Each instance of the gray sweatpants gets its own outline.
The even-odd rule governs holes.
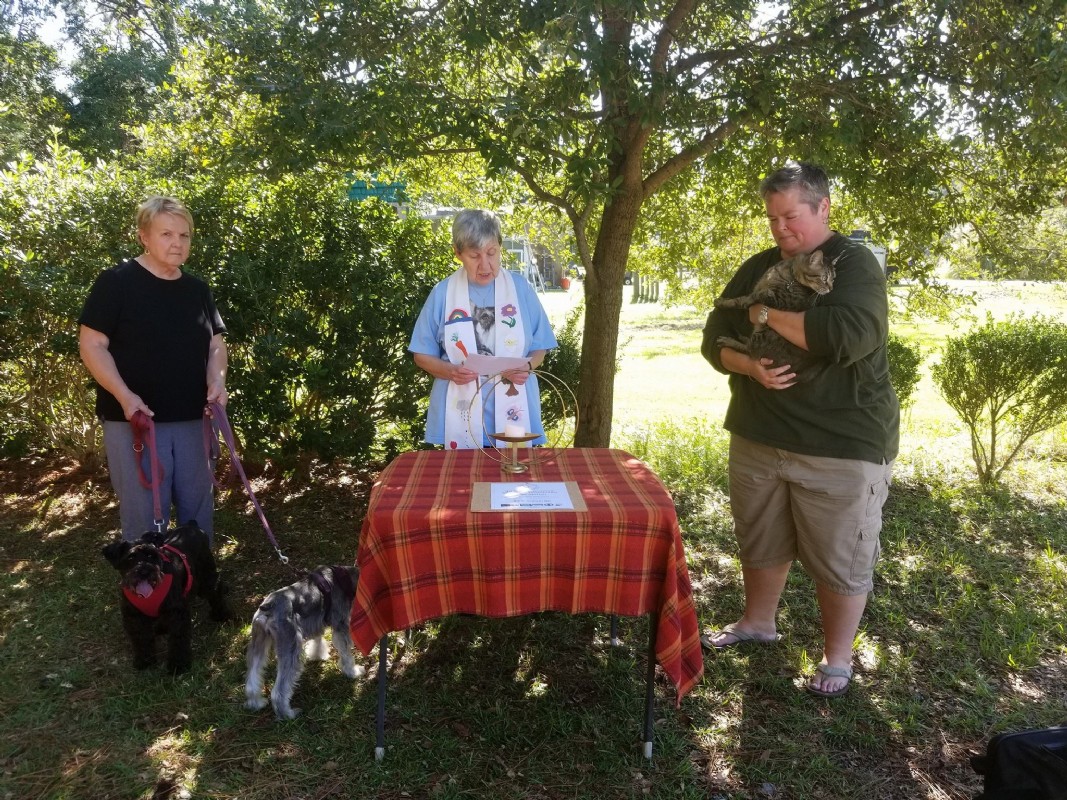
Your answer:
[[[173,504],[177,526],[194,521],[213,540],[213,485],[203,443],[202,420],[155,424],[158,457],[163,470],[163,479],[160,486],[160,504],[165,529],[169,526]],[[148,447],[140,454],[134,453],[132,430],[128,422],[103,421],[105,451],[112,484],[119,501],[120,523],[123,540],[134,541],[147,531],[155,530],[152,490],[140,485],[137,461],[139,455],[142,460],[144,475],[150,476]]]

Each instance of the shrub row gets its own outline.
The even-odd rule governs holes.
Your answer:
[[[406,354],[407,338],[430,287],[453,267],[448,241],[421,219],[400,219],[391,208],[374,200],[358,204],[346,200],[344,179],[314,171],[267,181],[253,175],[188,175],[181,178],[152,178],[143,170],[86,162],[74,152],[56,146],[46,160],[25,159],[0,173],[0,289],[6,301],[0,309],[0,359],[5,377],[0,393],[0,448],[10,454],[49,446],[89,461],[97,451],[97,428],[93,415],[91,382],[77,355],[77,315],[96,274],[138,251],[133,222],[135,207],[148,193],[173,194],[188,204],[196,220],[196,234],[188,269],[209,281],[228,329],[230,412],[248,458],[293,463],[301,459],[366,458],[416,446],[427,391],[426,379]]]

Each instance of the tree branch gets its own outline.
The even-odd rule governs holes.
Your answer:
[[[794,31],[787,31],[780,36],[774,34],[730,47],[700,52],[679,60],[669,72],[672,77],[683,74],[701,65],[721,65],[732,60],[755,57],[764,58],[790,48],[798,44],[808,45],[836,37],[843,26],[854,24],[866,18],[890,11],[899,4],[900,0],[876,0],[868,5],[848,11],[821,26],[816,33],[808,34],[801,34]],[[760,44],[769,40],[771,44]]]
[[[752,115],[746,112],[733,119],[727,120],[714,129],[709,131],[699,141],[675,154],[643,180],[643,192],[646,199],[661,189],[664,184],[684,171],[698,159],[708,154],[714,148],[738,130]]]
[[[565,197],[550,192],[541,185],[536,179],[535,174],[518,163],[512,167],[518,175],[523,178],[524,181],[537,198],[542,201],[558,207],[569,214],[572,209],[572,206]]]
[[[576,248],[583,267],[588,271],[592,264],[592,255],[587,234],[587,227],[594,204],[588,203],[580,213],[566,197],[549,192],[539,183],[531,172],[520,165],[514,165],[514,169],[538,199],[562,209],[570,222],[574,231]]]
[[[652,74],[667,78],[667,59],[671,47],[678,38],[677,33],[695,9],[696,0],[679,0],[667,16],[656,38],[650,66]]]
[[[587,226],[593,210],[593,204],[588,202],[579,215],[573,208],[568,210],[568,214],[575,232],[576,246],[578,253],[583,265],[587,271],[592,267],[592,254],[587,233]]]

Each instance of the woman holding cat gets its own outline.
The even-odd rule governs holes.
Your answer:
[[[541,435],[531,443],[544,444],[537,377],[533,373],[543,362],[548,350],[558,345],[546,314],[533,289],[522,276],[500,268],[503,242],[499,217],[487,210],[465,210],[456,216],[452,229],[453,251],[462,266],[432,289],[417,320],[408,348],[418,366],[434,377],[427,418],[425,441],[458,450],[498,444],[486,434],[505,430],[506,426],[520,425],[524,431]],[[498,381],[479,382],[479,374],[464,364],[474,353],[525,360],[525,368],[506,371]]]
[[[889,379],[887,355],[888,305],[884,276],[872,252],[829,228],[829,180],[821,167],[791,162],[763,179],[760,188],[775,246],[747,259],[724,289],[723,299],[748,295],[762,276],[779,261],[816,250],[837,267],[833,290],[807,311],[782,311],[757,302],[746,309],[717,308],[710,313],[703,335],[702,353],[715,369],[730,376],[731,399],[724,425],[731,433],[729,464],[731,504],[744,581],[745,607],[741,619],[701,638],[707,649],[720,649],[748,642],[777,642],[776,611],[792,562],[798,558],[814,581],[824,634],[823,655],[806,689],[817,696],[833,697],[845,694],[851,683],[853,644],[873,581],[873,569],[878,556],[881,515],[898,446],[899,407]],[[767,326],[820,362],[810,380],[799,381],[791,364],[752,358],[718,342],[720,337],[736,339],[750,335],[756,325]]]

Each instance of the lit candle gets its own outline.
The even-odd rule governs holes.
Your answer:
[[[523,437],[526,433],[522,425],[515,423],[505,423],[504,434],[507,437]]]

